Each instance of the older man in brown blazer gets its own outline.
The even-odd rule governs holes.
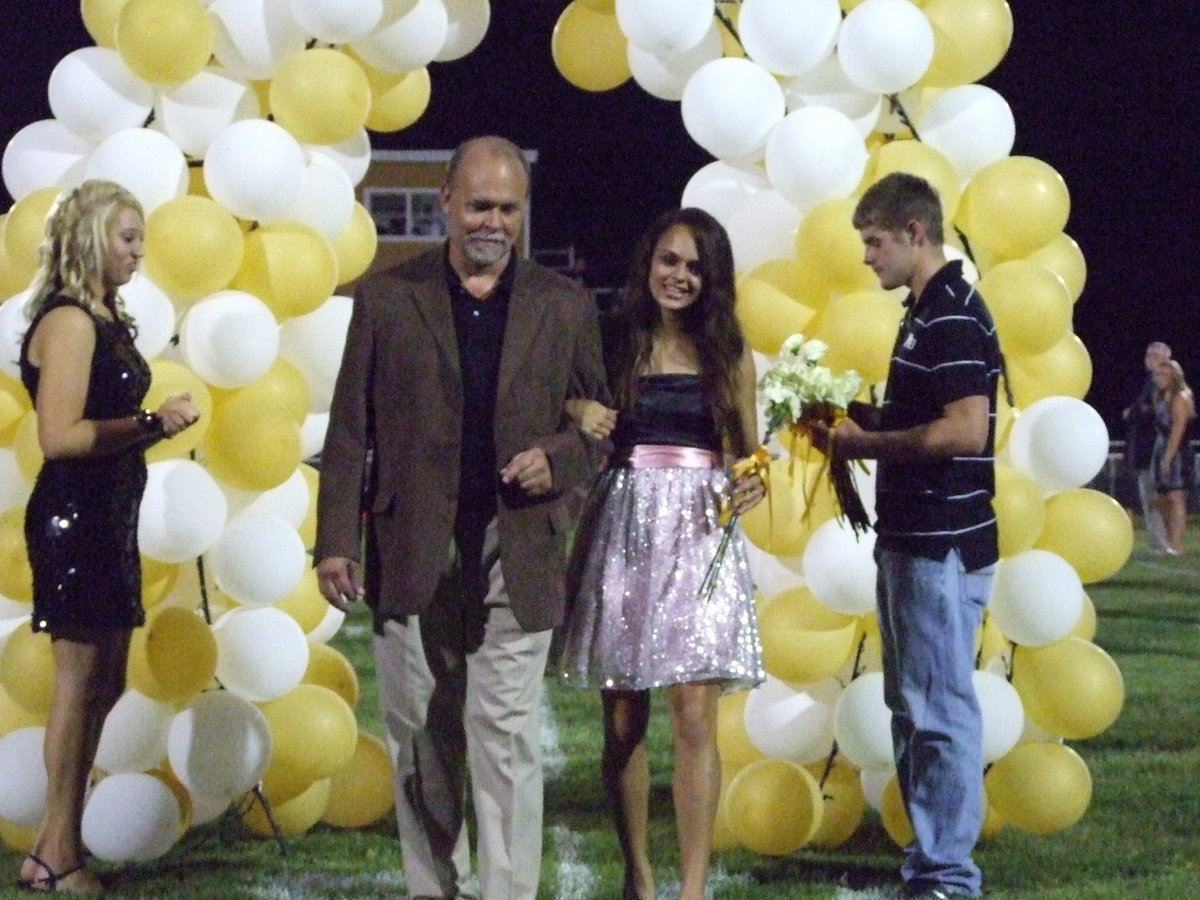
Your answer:
[[[512,142],[492,136],[467,141],[454,152],[440,198],[450,234],[444,246],[362,282],[358,288],[322,457],[315,558],[322,592],[339,609],[361,595],[374,611],[374,647],[383,716],[394,766],[398,824],[411,897],[476,897],[464,816],[467,762],[478,827],[479,889],[487,900],[531,900],[536,896],[541,860],[542,785],[539,706],[551,631],[562,620],[564,548],[572,489],[595,473],[598,448],[563,415],[567,397],[607,398],[595,308],[585,289],[513,252],[527,209],[530,175],[525,157]]]

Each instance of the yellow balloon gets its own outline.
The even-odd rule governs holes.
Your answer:
[[[1083,608],[1079,619],[1066,637],[1076,637],[1090,642],[1094,640],[1098,623],[1097,611],[1094,603],[1085,592]]]
[[[339,280],[337,257],[331,242],[311,228],[295,223],[276,223],[255,228],[245,236],[245,252],[239,268],[231,282],[232,288],[253,294],[267,304],[279,320],[312,312],[330,297]]]
[[[179,579],[180,573],[180,564],[164,562],[152,559],[143,555],[141,559],[142,581],[142,600],[144,608],[149,609],[163,600],[173,589]]]
[[[723,694],[718,701],[717,741],[722,770],[736,771],[764,757],[750,739],[746,731],[744,721],[744,709],[750,691],[742,690]]]
[[[280,485],[294,473],[300,462],[301,450],[300,430],[293,416],[285,410],[264,405],[229,403],[214,410],[211,424],[202,444],[205,464],[216,478],[232,487],[246,491],[264,491]]]
[[[855,370],[867,385],[885,381],[898,326],[903,314],[903,307],[889,294],[880,290],[865,290],[846,294],[831,300],[818,320],[813,336],[825,341],[829,346],[829,350],[822,362],[835,372]]]
[[[858,231],[853,227],[852,219],[856,198],[851,197],[824,202],[810,209],[801,222],[796,237],[797,264],[802,270],[817,273],[823,278],[828,289],[841,293],[846,293],[866,289],[878,284],[874,271],[863,263],[863,246]]]
[[[308,414],[310,396],[308,386],[303,374],[294,364],[282,357],[278,357],[267,372],[255,381],[235,390],[214,388],[213,393],[215,415],[219,416],[233,410],[244,411],[249,414],[259,410],[270,410],[283,412],[299,425],[303,424]]]
[[[194,611],[176,606],[165,606],[152,611],[144,628],[135,629],[131,640],[127,676],[130,685],[151,698],[182,708],[210,685],[215,674],[218,654],[216,641],[207,622]]]
[[[869,186],[886,175],[897,172],[905,172],[922,177],[935,188],[940,198],[945,222],[953,222],[960,200],[960,179],[954,167],[946,157],[928,144],[915,140],[895,140],[884,143],[872,151],[864,179],[864,185]]]
[[[1002,348],[1010,356],[1027,356],[1045,352],[1070,333],[1072,318],[1072,304],[1065,284],[1059,276],[1040,264],[1019,260],[999,263],[979,279],[977,286],[993,316]]]
[[[146,273],[167,293],[185,299],[199,298],[227,287],[241,265],[244,249],[243,234],[236,218],[209,197],[189,195],[168,200],[151,212],[146,223],[146,253],[144,264]]]
[[[1012,683],[1021,698],[1027,717],[1048,732],[1069,739],[1085,739],[1101,733],[1115,721],[1123,706],[1125,695],[1123,678],[1117,665],[1102,648],[1081,638],[1069,637],[1042,647],[1016,646],[1012,667]]]
[[[171,791],[179,805],[180,813],[180,821],[178,836],[182,837],[190,827],[193,813],[193,806],[191,794],[171,769],[169,763],[164,763],[163,767],[147,770],[146,774],[155,778]]]
[[[579,0],[575,0],[566,6],[556,23],[551,38],[551,52],[556,68],[568,82],[584,90],[598,92],[614,89],[633,77],[627,58],[627,41],[616,19],[615,12],[601,12]]]
[[[38,437],[36,411],[31,409],[22,416],[16,425],[12,447],[19,469],[24,478],[32,485],[41,469],[44,459]]]
[[[356,201],[353,205],[350,218],[344,229],[331,242],[334,251],[339,284],[346,284],[358,278],[367,270],[375,256],[378,245],[378,236],[374,222],[370,214],[362,204]]]
[[[20,705],[13,699],[4,686],[0,683],[0,737],[23,727],[44,726],[46,722],[46,714],[31,711]]]
[[[893,776],[888,782],[881,796],[880,809],[880,816],[886,832],[897,846],[903,848],[909,845],[915,837],[903,800],[897,777]]]
[[[328,804],[331,793],[331,780],[327,778],[313,783],[297,795],[283,802],[271,802],[272,815],[283,836],[292,837],[302,835],[319,822]],[[265,837],[274,837],[274,831],[262,803],[255,801],[243,812],[242,820],[251,830]]]
[[[997,395],[997,412],[995,432],[995,448],[998,453],[1005,448],[1015,420],[1017,416],[1017,412],[1008,400],[1003,383]],[[1012,386],[1010,377],[1008,384],[1010,390]]]
[[[722,775],[721,786],[713,828],[712,847],[713,852],[721,853],[737,849],[738,841],[729,824],[726,800],[728,795],[728,786],[736,772],[730,770],[722,764]]]
[[[99,46],[111,49],[116,49],[116,28],[121,12],[129,0],[81,0],[81,12],[83,24],[95,43]]]
[[[150,361],[152,381],[143,404],[148,408],[156,409],[169,397],[185,394],[189,394],[199,413],[199,418],[193,425],[169,439],[157,442],[147,449],[146,458],[149,463],[185,456],[199,445],[210,425],[213,412],[213,396],[209,386],[192,370],[183,364],[161,357]]]
[[[828,299],[828,291],[823,275],[814,269],[802,266],[794,259],[773,259],[764,262],[740,276],[739,281],[751,279],[766,283],[806,307],[818,312],[823,309]],[[779,349],[777,344],[771,351],[772,355]]]
[[[1010,557],[1032,548],[1043,528],[1046,514],[1042,491],[1034,481],[1009,465],[998,463],[994,466],[996,491],[992,503],[997,521],[1000,555],[1004,557]]]
[[[949,87],[978,81],[993,70],[1008,51],[1013,37],[1012,15],[1006,0],[927,0],[923,7],[934,33],[934,53],[932,61],[919,83],[926,86]]]
[[[839,756],[835,760],[832,768],[826,772],[826,761],[810,764],[805,767],[818,781],[823,795],[823,809],[820,826],[809,842],[811,846],[821,849],[834,849],[846,843],[860,825],[866,808],[866,801],[857,769]]]
[[[296,620],[306,634],[312,632],[323,620],[330,606],[319,590],[315,568],[308,567],[305,571],[296,587],[289,595],[274,605]],[[316,650],[317,645],[310,645],[310,653]]]
[[[349,764],[331,778],[328,802],[321,821],[343,828],[360,828],[374,823],[389,813],[394,805],[394,786],[391,765],[386,745],[378,737],[359,730],[355,753]]]
[[[741,845],[755,853],[778,856],[793,853],[810,841],[820,826],[823,809],[821,789],[813,775],[799,764],[783,759],[769,758],[748,764],[734,776],[729,786],[725,803],[729,826]]]
[[[36,273],[39,259],[38,250],[44,238],[46,219],[61,190],[56,185],[33,190],[15,203],[7,213],[3,235],[7,264],[10,269],[9,277],[28,285]]]
[[[726,21],[718,18],[718,28],[722,42],[722,57],[739,58],[745,58],[747,54],[736,34],[737,24],[741,6],[741,0],[734,2],[725,1],[716,3],[716,8],[725,16]]]
[[[32,572],[29,562],[24,530],[25,507],[12,507],[0,513],[0,594],[19,602],[27,603],[32,602]]]
[[[1044,742],[1020,744],[992,765],[985,776],[985,784],[988,800],[1002,818],[1017,829],[1039,835],[1060,831],[1076,823],[1086,811],[1091,799],[1092,783],[1086,764],[1073,749],[1064,744]]]
[[[804,330],[816,314],[813,309],[801,303],[771,284],[753,277],[744,277],[738,281],[735,311],[745,337],[753,350],[769,355],[777,354],[783,341],[791,335]]]
[[[1000,656],[1008,658],[1011,646],[1009,639],[1005,636],[993,617],[985,612],[983,620],[977,630],[976,639],[976,653],[981,661],[986,662]]]
[[[11,446],[16,437],[16,432],[21,420],[31,408],[30,398],[21,382],[4,373],[0,373],[0,446]]]
[[[1014,397],[1018,406],[1024,408],[1041,399],[1052,396],[1068,396],[1083,400],[1090,388],[1093,374],[1092,360],[1084,344],[1075,334],[1069,332],[1047,351],[1029,356],[1015,356],[1006,362]]]
[[[742,516],[740,520],[745,537],[759,548],[778,556],[796,556],[801,552],[805,538],[796,505],[794,492],[788,479],[788,460],[773,460],[769,465],[769,491],[767,499]]]
[[[306,482],[308,489],[308,508],[303,521],[298,528],[298,532],[306,548],[312,548],[315,543],[316,515],[319,480],[319,474],[317,469],[306,463],[302,463],[299,469]],[[322,619],[324,615],[324,603],[322,599]],[[310,629],[305,629],[307,634]],[[296,620],[300,621],[299,615]]]
[[[10,262],[4,242],[4,233],[7,217],[7,213],[0,215],[0,299],[6,299],[24,290],[29,286],[30,278]]]
[[[352,710],[356,707],[359,695],[359,683],[356,671],[347,658],[334,648],[324,644],[311,644],[309,648],[309,662],[302,679],[302,683],[313,684],[328,688],[341,697]]]
[[[28,854],[33,848],[39,830],[37,826],[22,826],[0,818],[0,842],[11,851]]]
[[[985,799],[985,812],[984,821],[980,833],[980,841],[987,840],[996,836],[1003,830],[1007,823],[994,806]]]
[[[348,55],[332,48],[314,47],[286,57],[275,72],[269,87],[269,107],[276,122],[304,144],[333,145],[349,139],[363,127],[371,109],[372,92],[367,75],[362,66]]]
[[[274,787],[277,796],[271,796],[272,801],[291,799],[315,781],[329,778],[343,769],[353,758],[357,742],[358,728],[351,708],[338,694],[328,688],[313,684],[301,683],[284,696],[260,705],[272,736],[271,759],[264,777],[264,791],[269,781]],[[296,789],[288,795],[288,787]]]
[[[1079,300],[1086,282],[1087,269],[1085,259],[1079,246],[1067,233],[1060,233],[1045,245],[1026,255],[1025,259],[1045,266],[1060,276],[1066,285],[1073,303]]]
[[[758,619],[763,649],[764,664],[768,672],[783,681],[796,682],[814,682],[836,673],[852,652],[859,625],[856,617],[830,610],[818,601],[807,587],[797,587],[782,591],[766,601],[759,610]]]
[[[1061,175],[1045,162],[1028,156],[1010,156],[987,165],[972,177],[963,192],[955,222],[966,234],[972,243],[986,248],[1009,259],[1022,257],[1044,246],[1065,228],[1070,209],[1069,191]]]
[[[198,0],[129,0],[120,11],[115,34],[115,46],[125,64],[139,77],[154,84],[176,85],[188,80],[201,71],[212,55],[214,40],[214,28],[206,6]]]
[[[7,691],[12,700],[27,711],[43,718],[50,709],[54,689],[55,667],[51,646],[51,638],[48,632],[33,632],[31,623],[27,621],[19,625],[9,636],[0,651],[0,683]]]
[[[1099,582],[1117,573],[1131,555],[1133,546],[1133,527],[1129,515],[1117,500],[1100,491],[1085,488],[1061,491],[1047,500],[1045,526],[1033,547],[1057,553],[1073,566],[1084,584]]]
[[[371,91],[371,105],[364,125],[373,132],[395,132],[413,125],[425,112],[431,99],[431,79],[427,68],[421,68],[401,74],[386,72],[363,65]]]

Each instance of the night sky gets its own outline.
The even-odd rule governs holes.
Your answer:
[[[1088,282],[1075,310],[1075,330],[1091,353],[1095,372],[1087,400],[1106,418],[1113,438],[1120,438],[1119,413],[1140,386],[1142,349],[1149,340],[1167,340],[1193,382],[1200,382],[1200,354],[1194,338],[1200,324],[1190,263],[1198,254],[1194,210],[1200,200],[1197,145],[1200,141],[1200,31],[1187,3],[1048,3],[1011,0],[1015,31],[1011,50],[985,83],[997,90],[1012,107],[1018,130],[1013,153],[1043,159],[1065,178],[1073,203],[1066,231],[1080,244],[1088,265]],[[609,93],[591,94],[573,87],[556,72],[550,56],[550,34],[566,0],[493,0],[493,21],[482,46],[459,62],[432,65],[433,99],[424,117],[404,132],[371,136],[377,149],[448,148],[474,133],[499,132],[539,152],[532,219],[533,244],[543,249],[574,245],[587,262],[586,279],[596,287],[620,282],[637,232],[660,210],[676,204],[690,175],[711,159],[686,136],[677,104],[651,98],[632,82]],[[67,52],[91,44],[73,1],[55,0],[45,4],[1,4],[0,29],[6,49],[0,75],[0,145],[23,126],[50,115],[45,89],[52,68]],[[0,189],[0,209],[12,202]]]

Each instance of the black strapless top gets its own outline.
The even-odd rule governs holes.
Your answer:
[[[722,445],[711,411],[701,391],[699,375],[686,374],[660,374],[640,376],[633,408],[620,413],[612,438],[617,454],[639,444],[655,444],[693,447],[720,452]]]

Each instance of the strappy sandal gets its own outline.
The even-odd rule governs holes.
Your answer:
[[[57,892],[58,882],[85,868],[86,863],[82,862],[69,869],[61,872],[57,872],[38,856],[29,852],[28,857],[34,864],[45,872],[43,876],[30,879],[19,878],[17,884],[20,889],[35,892]]]

